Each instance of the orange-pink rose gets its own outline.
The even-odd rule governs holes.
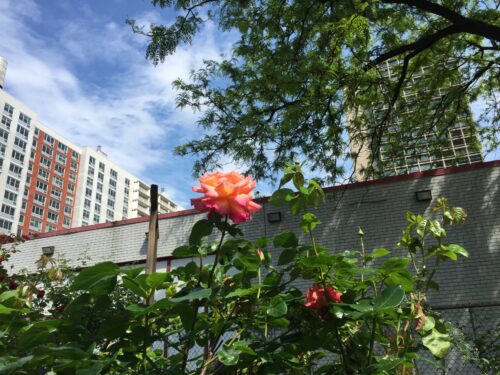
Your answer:
[[[200,198],[192,199],[191,202],[196,209],[203,212],[214,212],[222,216],[228,216],[233,222],[238,223],[244,222],[251,219],[251,213],[258,211],[262,207],[253,201],[252,191],[256,185],[256,181],[250,176],[245,177],[236,171],[231,172],[220,172],[206,173],[199,178],[200,186],[192,186],[194,191],[205,195]]]

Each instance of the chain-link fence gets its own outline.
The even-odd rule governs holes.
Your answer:
[[[482,305],[440,306],[434,309],[442,314],[445,321],[449,322],[453,340],[453,348],[444,360],[440,361],[442,367],[438,368],[431,363],[422,360],[418,362],[417,374],[437,374],[442,375],[446,374],[481,375],[500,375],[500,304],[484,304]]]

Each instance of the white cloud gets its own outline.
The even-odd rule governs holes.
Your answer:
[[[118,24],[102,15],[98,15],[87,6],[83,8],[78,19],[59,20],[57,27],[60,31],[57,38],[35,33],[33,25],[40,25],[43,21],[41,9],[32,0],[1,0],[0,5],[0,55],[6,58],[9,63],[6,80],[6,89],[38,113],[39,119],[48,126],[79,145],[102,146],[111,159],[140,177],[150,180],[164,180],[164,185],[173,197],[183,199],[182,204],[186,205],[186,193],[179,190],[189,190],[190,186],[180,188],[178,183],[172,184],[170,174],[175,175],[183,182],[191,180],[190,169],[176,170],[176,161],[169,156],[178,139],[172,136],[182,130],[182,135],[188,138],[196,135],[196,116],[188,111],[180,112],[175,107],[175,94],[170,83],[179,77],[188,79],[190,71],[200,66],[203,59],[216,59],[229,48],[231,36],[222,38],[213,24],[207,24],[190,46],[182,47],[164,63],[155,67],[144,58],[146,38],[133,34],[126,24]],[[141,23],[165,21],[156,13],[150,11],[134,17]],[[145,174],[157,166],[170,175],[152,178]]]

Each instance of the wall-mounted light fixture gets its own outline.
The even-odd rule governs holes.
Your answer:
[[[428,201],[432,200],[432,197],[431,190],[421,190],[423,191],[419,191],[415,192],[415,197],[417,201]]]
[[[281,212],[272,212],[267,214],[267,219],[269,223],[274,223],[282,221]]]
[[[54,246],[44,246],[46,247],[42,247],[42,254],[45,256],[52,256],[54,254],[55,248]]]

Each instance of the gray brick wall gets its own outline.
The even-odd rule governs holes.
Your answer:
[[[442,288],[430,296],[433,302],[443,306],[465,304],[500,303],[500,282],[497,273],[500,266],[500,166],[492,164],[472,170],[463,169],[458,172],[435,176],[426,176],[419,178],[411,178],[384,183],[360,184],[335,189],[327,194],[326,202],[314,212],[322,222],[316,233],[317,241],[336,252],[360,247],[357,232],[358,225],[363,228],[367,250],[384,247],[397,253],[395,246],[405,225],[405,212],[410,211],[432,215],[430,208],[438,196],[445,195],[451,204],[464,207],[468,214],[467,222],[459,227],[449,228],[448,239],[463,246],[472,254],[470,258],[444,264],[436,279]],[[89,256],[92,263],[108,260],[119,262],[144,261],[146,252],[147,221],[105,228],[89,230],[29,240],[19,246],[20,251],[11,258],[14,273],[22,268],[33,269],[43,246],[55,246],[56,253],[62,254],[76,265],[78,257]],[[307,242],[307,238],[301,234],[298,225],[300,218],[291,215],[287,210],[264,203],[264,209],[255,214],[253,220],[241,226],[249,239],[256,239],[263,236],[271,238],[280,232],[293,230],[299,234],[302,241]],[[189,214],[161,219],[159,225],[160,234],[158,252],[159,257],[169,256],[176,247],[186,243],[191,226],[205,214]],[[433,198],[432,202],[416,202],[415,191],[431,189]],[[267,213],[277,211],[282,212],[282,222],[269,224],[265,218]],[[279,253],[272,256],[277,260]]]

